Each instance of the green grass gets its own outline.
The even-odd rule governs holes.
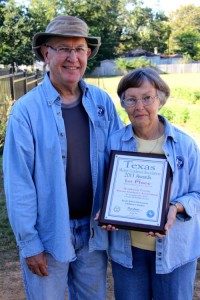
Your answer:
[[[164,74],[160,76],[167,82],[170,87],[170,88],[177,87],[193,88],[197,88],[200,89],[200,73],[178,73],[174,74]]]

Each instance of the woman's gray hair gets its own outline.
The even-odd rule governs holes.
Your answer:
[[[123,77],[120,81],[118,85],[117,92],[118,96],[119,96],[122,107],[124,107],[122,100],[124,99],[125,91],[130,88],[137,88],[141,86],[145,81],[147,81],[156,89],[157,93],[157,95],[160,101],[161,107],[165,104],[170,95],[170,89],[166,82],[162,79],[156,71],[151,68],[139,68],[141,69],[136,69],[130,72]]]

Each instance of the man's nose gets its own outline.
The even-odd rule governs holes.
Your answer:
[[[70,53],[68,54],[68,58],[71,60],[77,60],[77,54],[76,49],[71,49]]]

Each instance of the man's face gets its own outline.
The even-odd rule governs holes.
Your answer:
[[[87,45],[85,38],[74,37],[64,38],[57,37],[49,39],[46,43],[46,46],[42,46],[41,51],[44,57],[46,64],[48,64],[50,69],[50,79],[54,86],[57,87],[62,86],[77,85],[80,79],[83,75],[87,66],[87,60],[91,52]],[[72,48],[77,50],[71,50]]]

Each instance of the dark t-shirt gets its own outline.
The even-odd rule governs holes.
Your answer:
[[[91,174],[90,153],[90,138],[89,123],[88,116],[82,104],[81,97],[75,102],[71,105],[62,104],[62,113],[65,125],[66,134],[67,138],[67,160],[66,179],[68,198],[69,205],[70,219],[76,219],[91,215],[93,194],[92,189],[92,178]]]

